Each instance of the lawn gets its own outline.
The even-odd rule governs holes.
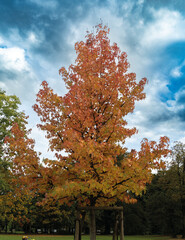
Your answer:
[[[32,238],[30,239],[41,240],[72,240],[75,238],[72,236],[59,236],[61,235],[56,236],[46,235],[27,235]],[[170,238],[169,237],[155,236],[125,236],[125,240],[170,240]],[[1,235],[0,233],[0,240],[22,240],[22,236],[24,235]],[[97,240],[112,240],[112,236],[102,236],[98,235],[97,238]],[[88,240],[90,239],[89,236],[82,236],[82,240]]]

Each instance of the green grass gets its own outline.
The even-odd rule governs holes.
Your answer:
[[[44,235],[46,236],[38,235],[27,235],[33,239],[38,240],[72,240],[75,238],[72,236],[56,236]],[[169,237],[153,236],[125,236],[125,240],[167,240],[171,239]],[[25,236],[23,235],[5,235],[0,234],[0,240],[22,240],[22,236]],[[98,235],[96,239],[99,240],[112,240],[112,236],[102,236]],[[82,240],[88,240],[90,239],[89,236],[82,236]]]

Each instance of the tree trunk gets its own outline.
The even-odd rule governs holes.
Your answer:
[[[81,225],[81,229],[80,230],[82,235],[82,232],[84,232],[84,224],[85,220],[86,212],[82,212],[81,215],[82,213]]]
[[[116,213],[115,223],[114,227],[113,236],[113,240],[117,240],[118,238],[118,214]]]
[[[80,222],[80,215],[78,210],[77,215],[77,217],[75,227],[75,238],[73,239],[77,240],[81,240],[81,233],[80,229],[81,231]]]
[[[96,240],[96,226],[95,215],[95,211],[96,210],[92,209],[90,211],[90,240]]]
[[[5,223],[5,233],[7,233],[8,229],[8,222],[6,218]]]
[[[183,226],[182,226],[183,229],[182,229],[182,237],[184,239],[185,238],[185,209],[184,209],[184,206],[182,207],[183,209],[182,209],[182,214],[183,214]],[[184,204],[183,204],[184,205]]]
[[[124,224],[123,213],[123,209],[120,214],[121,214],[120,223],[120,240],[124,240]]]

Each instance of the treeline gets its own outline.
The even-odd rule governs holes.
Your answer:
[[[165,169],[153,175],[152,183],[147,186],[146,191],[142,196],[136,196],[137,203],[133,204],[124,204],[124,226],[126,235],[142,234],[165,234],[175,236],[184,233],[184,219],[185,207],[184,203],[185,183],[185,145],[181,143],[177,143],[173,149],[173,158],[169,166]],[[6,232],[22,231],[31,232],[74,234],[75,218],[75,204],[69,206],[60,205],[59,201],[52,201],[39,205],[38,202],[42,202],[42,196],[38,196],[37,198],[31,198],[23,193],[18,197],[14,196],[15,200],[7,198],[5,193],[4,202],[0,201],[0,230]],[[97,231],[98,233],[107,234],[113,232],[116,216],[116,211],[96,211]],[[88,213],[82,213],[84,221],[82,232],[89,233],[89,226]],[[1,194],[1,201],[3,198]]]

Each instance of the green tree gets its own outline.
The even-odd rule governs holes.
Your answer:
[[[137,202],[133,204],[124,204],[124,218],[125,234],[128,235],[142,235],[147,233],[147,216],[144,205],[145,202],[142,195],[137,197]]]
[[[182,220],[181,205],[180,200],[178,196],[176,196],[180,193],[176,191],[176,186],[175,182],[177,178],[171,168],[170,169],[161,171],[153,177],[151,184],[147,186],[147,190],[145,196],[144,194],[143,198],[147,219],[146,225],[148,233],[155,234],[169,234],[175,236],[181,232],[182,227],[182,223],[181,218]]]
[[[19,110],[20,101],[18,97],[14,95],[7,95],[6,92],[1,89],[0,90],[0,190],[1,194],[8,189],[8,183],[7,179],[10,177],[8,169],[9,165],[5,157],[6,154],[4,150],[4,140],[6,136],[10,136],[11,134],[11,129],[12,125],[15,121],[19,126],[23,126],[21,125],[26,122],[25,119],[26,119],[24,113],[20,111]]]
[[[179,200],[181,205],[182,219],[182,231],[183,239],[185,236],[185,144],[181,143],[182,142],[177,142],[173,148],[172,151],[172,159],[171,166],[169,172],[170,176],[169,174],[170,187],[173,198]]]

